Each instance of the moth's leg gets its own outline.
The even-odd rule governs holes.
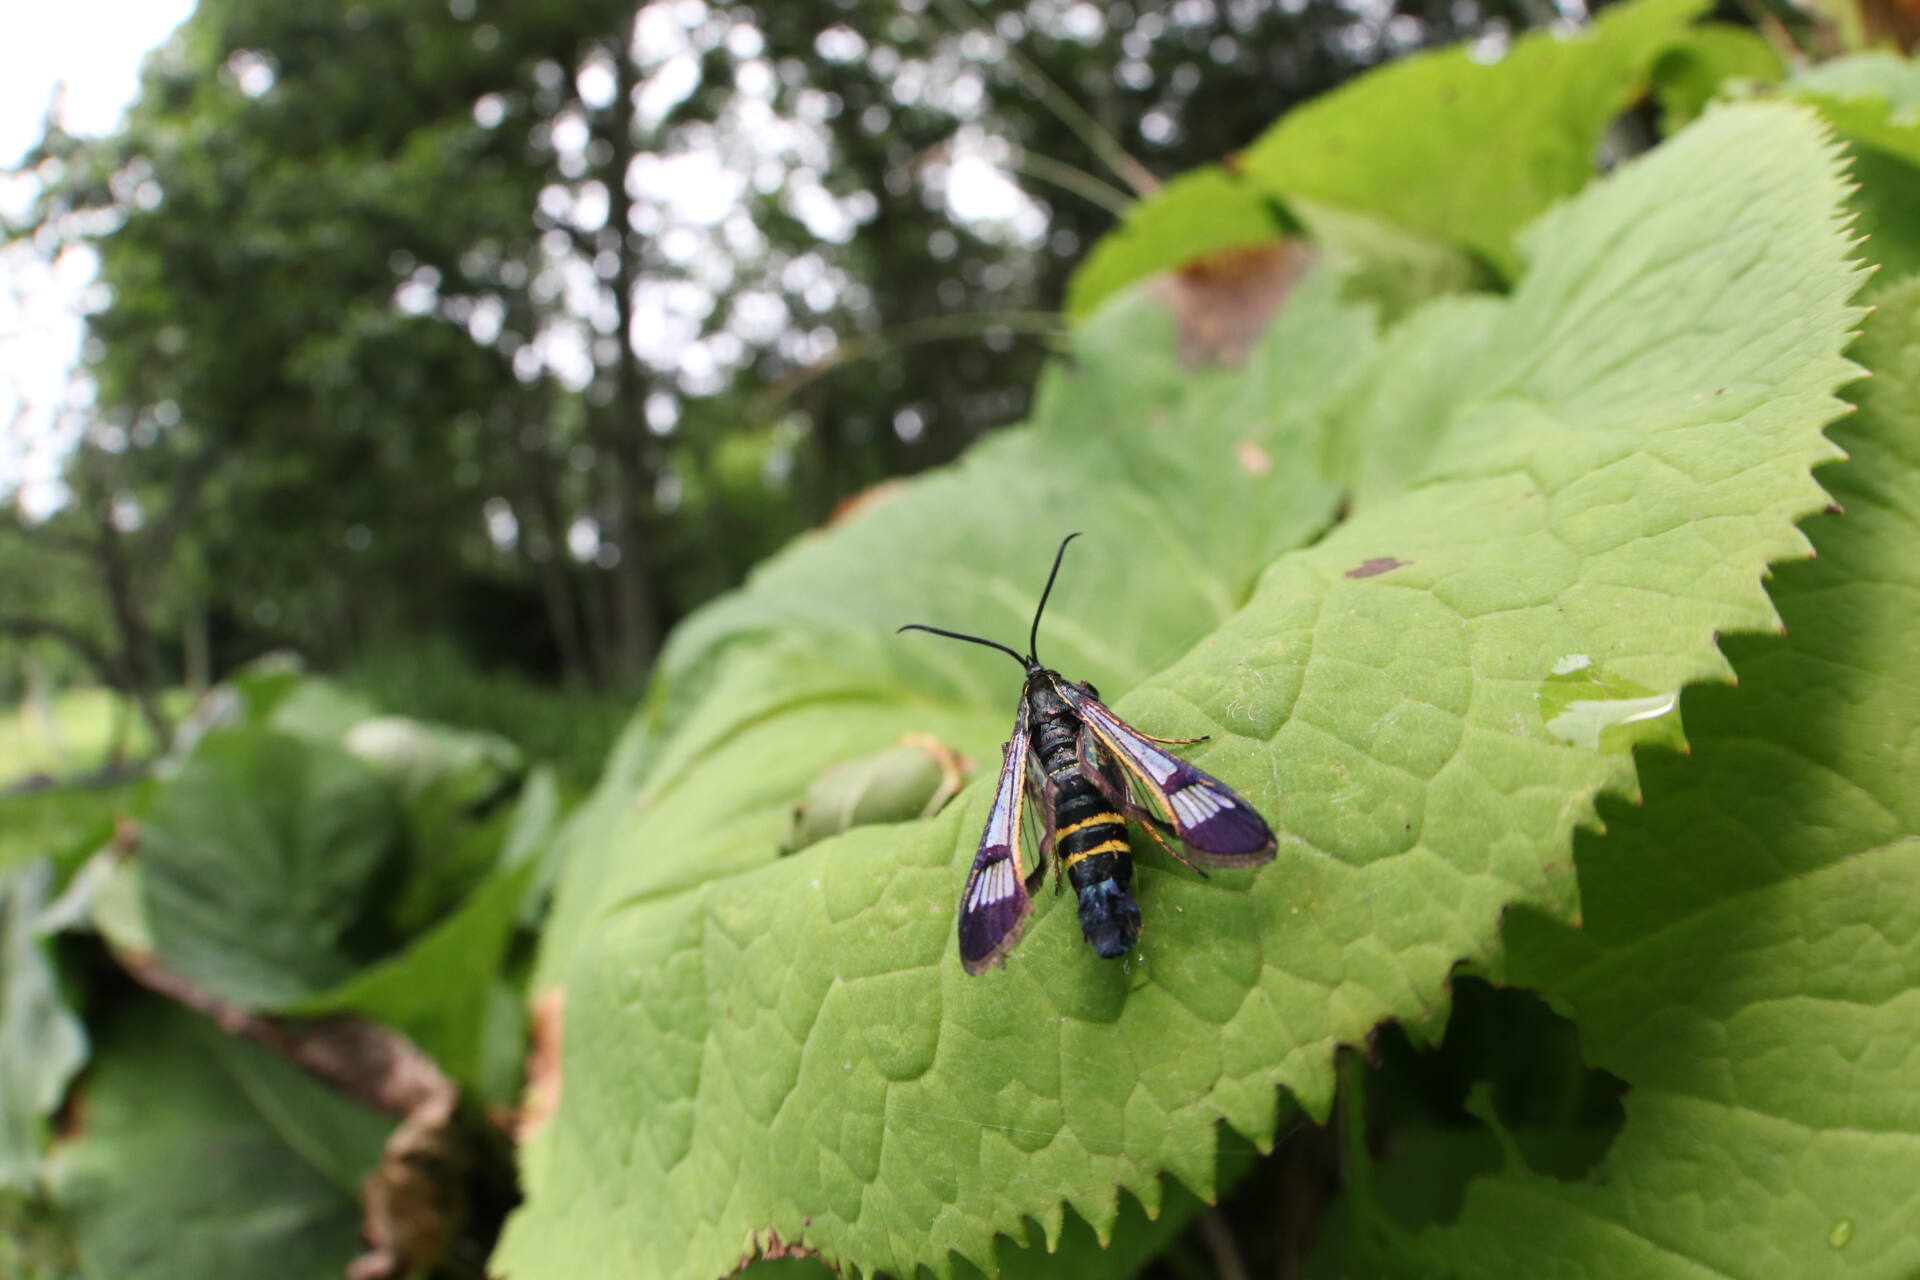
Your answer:
[[[1166,745],[1185,745],[1203,742],[1210,740],[1210,735],[1202,735],[1198,737],[1183,738],[1179,737],[1159,737],[1142,732],[1135,728],[1134,732],[1143,738],[1156,743]]]
[[[1153,823],[1142,818],[1137,822],[1163,849],[1179,862],[1193,871],[1202,879],[1209,878],[1207,872],[1184,856],[1160,834]]]

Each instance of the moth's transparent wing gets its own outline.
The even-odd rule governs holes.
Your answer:
[[[1037,851],[1031,870],[1026,873],[1025,882],[1030,892],[1036,890],[1054,859],[1054,832],[1053,828],[1054,786],[1045,775],[1037,754],[1029,750],[1027,754],[1025,799],[1022,827],[1023,849]],[[1059,867],[1053,864],[1057,887]]]
[[[1131,728],[1084,686],[1061,682],[1055,685],[1083,723],[1079,747],[1083,771],[1129,816],[1173,834],[1184,843],[1196,862],[1223,867],[1256,866],[1272,859],[1276,845],[1275,836],[1263,818],[1233,789],[1190,763],[1175,757]]]
[[[1029,774],[1030,741],[1027,702],[1023,696],[1011,738],[1003,748],[1003,763],[986,826],[961,898],[958,920],[959,955],[966,972],[977,975],[1000,963],[1019,938],[1032,907],[1021,856],[1030,783]]]

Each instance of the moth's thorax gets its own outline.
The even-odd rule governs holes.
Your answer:
[[[1031,744],[1043,772],[1057,781],[1075,768],[1076,744],[1081,721],[1057,689],[1058,674],[1040,669],[1030,676],[1024,693],[1028,701]]]
[[[1047,669],[1035,667],[1030,669],[1024,690],[1034,723],[1072,714],[1070,707],[1057,690],[1062,680],[1058,673]]]

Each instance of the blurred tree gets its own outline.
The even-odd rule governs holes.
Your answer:
[[[153,632],[157,609],[163,625],[174,621],[164,611],[173,604],[158,587],[169,580],[181,537],[196,513],[199,496],[218,459],[214,449],[201,444],[163,466],[128,467],[131,434],[110,423],[93,423],[71,454],[66,471],[70,500],[47,518],[30,518],[22,511],[0,525],[0,637],[10,637],[29,663],[35,651],[19,642],[52,641],[81,665],[87,676],[123,693],[146,722],[156,741],[166,742],[170,728],[155,681]],[[112,755],[116,764],[125,735],[116,732]]]
[[[53,131],[34,158],[44,195],[18,237],[43,248],[95,244],[108,299],[90,318],[93,419],[67,469],[76,508],[111,501],[112,492],[180,492],[179,547],[127,529],[96,545],[143,544],[142,590],[173,620],[209,616],[223,662],[283,642],[337,664],[395,636],[453,629],[475,655],[560,671],[577,683],[630,683],[643,675],[666,625],[863,487],[949,459],[985,431],[1021,416],[1071,266],[1133,198],[1165,176],[1238,147],[1286,107],[1385,57],[1469,32],[1496,45],[1513,26],[1581,17],[1506,0],[1021,2],[829,0],[713,6],[701,0],[480,5],[477,0],[379,0],[319,9],[285,0],[208,0],[149,65],[141,98],[120,136],[88,144]],[[151,685],[151,619],[103,597],[125,680]]]
[[[541,407],[500,346],[476,341],[457,321],[474,296],[527,291],[535,236],[528,218],[542,173],[525,162],[526,131],[500,131],[475,105],[490,85],[530,78],[534,61],[577,57],[578,36],[528,5],[505,28],[452,25],[421,4],[316,17],[297,5],[236,0],[206,4],[149,66],[142,98],[122,136],[90,148],[56,137],[34,159],[49,180],[31,232],[46,239],[96,238],[110,302],[90,319],[98,411],[104,429],[131,439],[128,466],[165,472],[183,452],[216,461],[193,533],[211,602],[231,630],[291,640],[332,659],[386,629],[446,621],[461,581],[499,566],[482,535],[482,496],[506,483],[537,484],[543,474],[504,449]],[[91,447],[81,448],[71,471],[85,474]],[[571,636],[558,620],[552,631],[564,648]]]

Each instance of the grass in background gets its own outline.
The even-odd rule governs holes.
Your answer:
[[[96,686],[69,688],[56,693],[43,705],[30,698],[22,698],[0,715],[0,789],[36,775],[59,777],[98,770],[105,763],[116,732],[116,716],[127,716],[124,751],[126,760],[138,760],[154,753],[156,747],[151,731],[133,707],[116,691]],[[165,713],[177,719],[192,703],[186,690],[170,690],[161,696]]]
[[[141,783],[132,781],[103,785],[61,785],[28,792],[7,793],[8,788],[40,775],[63,779],[93,774],[105,764],[115,735],[115,719],[125,699],[103,686],[63,689],[41,705],[24,699],[0,713],[0,875],[42,854],[60,859],[89,851],[110,834],[115,819],[129,808]],[[129,718],[124,747],[126,760],[136,761],[155,753],[153,734],[130,707],[125,709]],[[164,705],[171,716],[183,715],[191,700],[183,689],[164,694]]]

